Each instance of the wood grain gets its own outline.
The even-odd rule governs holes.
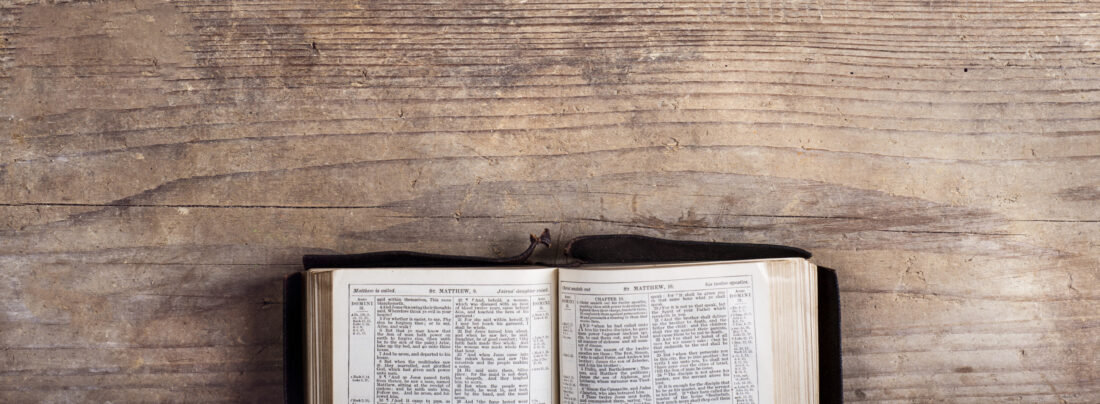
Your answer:
[[[817,263],[839,269],[842,292],[845,399],[850,402],[1100,402],[1100,13],[1093,2],[957,1],[412,2],[173,1],[135,0],[94,2],[0,1],[0,402],[273,402],[281,399],[281,278],[299,268],[302,253],[411,249],[444,253],[505,255],[523,247],[525,234],[549,227],[558,241],[585,234],[625,232],[676,238],[790,244],[814,251]],[[540,256],[553,261],[559,245]]]

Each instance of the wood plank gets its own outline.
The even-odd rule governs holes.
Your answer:
[[[301,254],[396,249],[505,256],[522,247],[525,234],[549,227],[557,241],[585,234],[625,232],[675,238],[788,244],[811,249],[818,264],[839,268],[842,293],[845,400],[852,402],[1100,402],[1100,80],[1100,15],[1092,3],[983,1],[585,2],[235,2],[134,0],[87,3],[0,2],[0,364],[0,402],[269,402],[281,399],[281,278],[299,268]],[[537,257],[559,261],[560,243]]]

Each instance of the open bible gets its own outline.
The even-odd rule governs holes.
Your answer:
[[[570,239],[558,260],[568,265],[529,265],[537,245],[550,245],[550,231],[544,230],[523,253],[510,257],[479,257],[403,251],[303,256],[304,271],[286,277],[284,300],[285,395],[287,404],[320,403],[842,403],[839,289],[835,271],[809,263],[810,253],[802,249],[778,245],[669,240],[635,235],[592,235]]]
[[[818,268],[801,257],[756,260],[630,265],[600,265],[565,268],[522,266],[447,268],[316,268],[305,273],[305,394],[307,403],[528,403],[815,403],[819,401]]]

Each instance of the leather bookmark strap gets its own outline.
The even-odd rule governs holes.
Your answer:
[[[637,263],[715,261],[799,257],[808,259],[812,256],[809,252],[795,247],[765,244],[729,243],[671,240],[636,235],[594,235],[575,238],[568,243],[564,252],[568,257],[579,260],[581,264],[602,263]]]
[[[530,235],[530,243],[526,250],[515,256],[499,258],[435,254],[407,251],[387,251],[357,254],[323,255],[303,255],[303,263],[306,270],[314,268],[357,268],[400,267],[475,267],[521,265],[527,264],[530,257],[538,245],[551,246],[551,238],[549,229],[544,229],[540,235]]]

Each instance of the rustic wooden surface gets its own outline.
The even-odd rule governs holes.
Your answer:
[[[1,0],[0,13],[0,402],[273,402],[281,399],[281,278],[298,269],[302,253],[411,249],[448,253],[509,254],[525,247],[524,236],[548,226],[558,240],[585,234],[623,232],[690,239],[792,244],[814,251],[818,264],[839,268],[842,289],[845,397],[848,402],[1100,402],[1100,3],[1036,1],[543,2],[328,2],[120,1],[63,3]]]

